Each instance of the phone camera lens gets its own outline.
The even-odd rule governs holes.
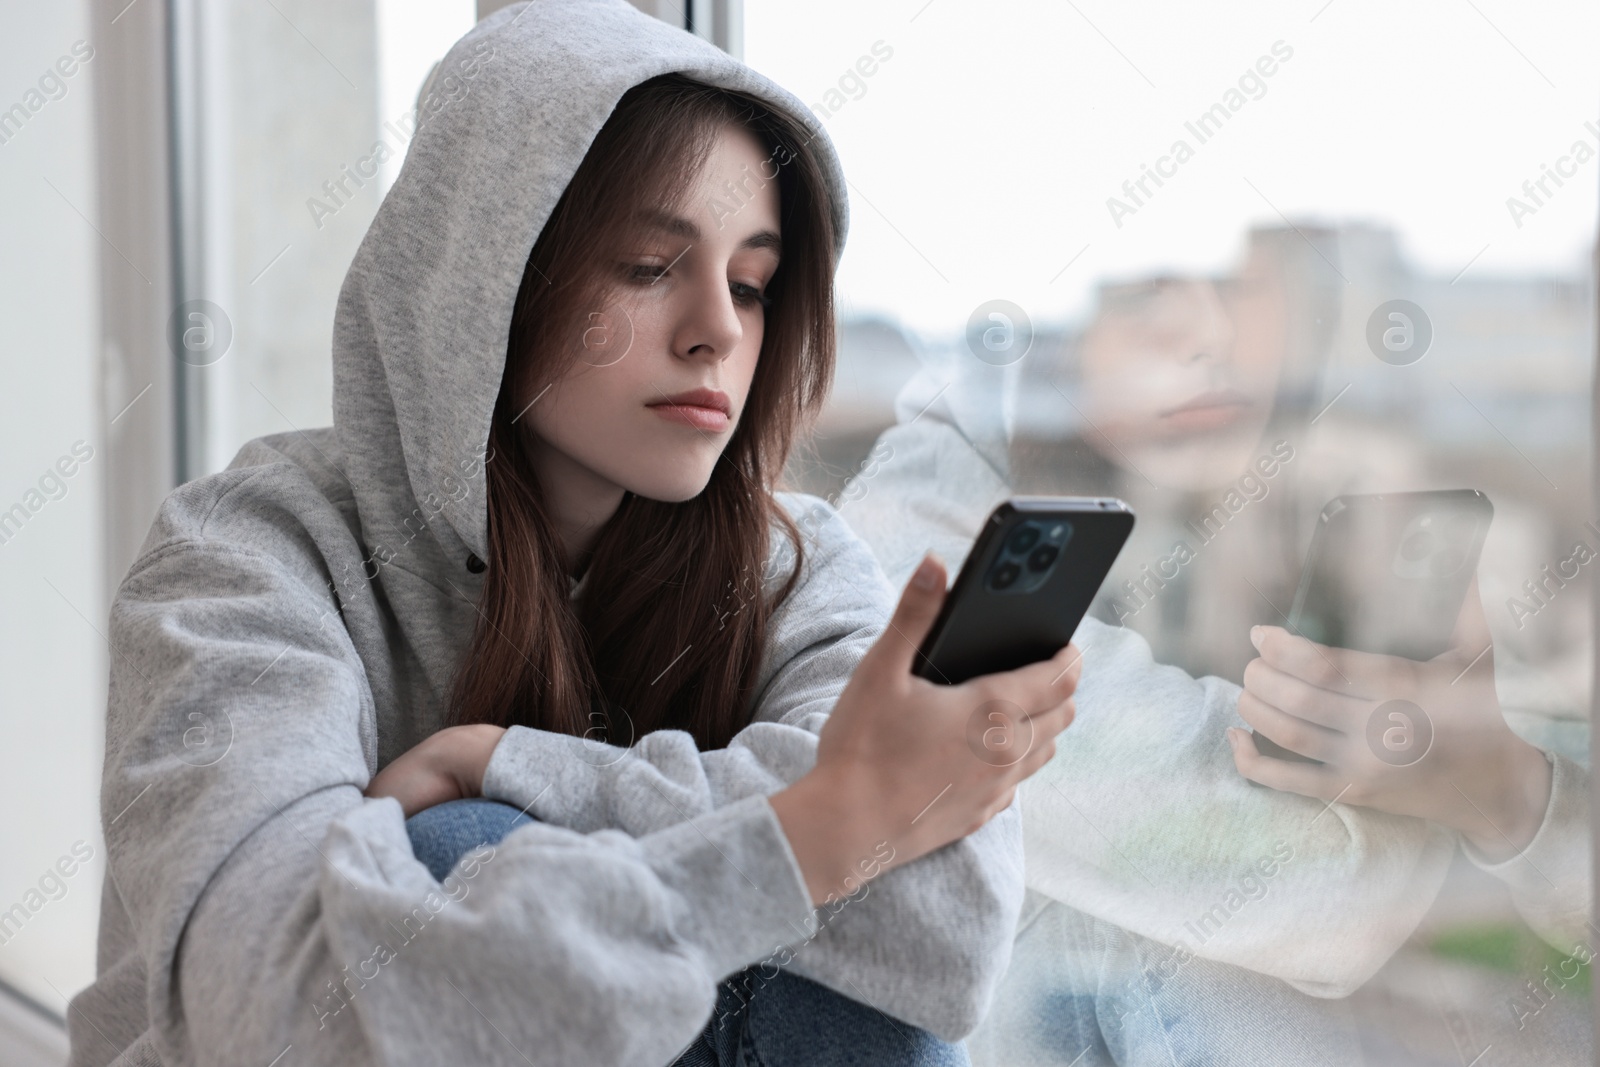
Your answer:
[[[1031,571],[1041,572],[1047,570],[1055,561],[1059,551],[1057,546],[1046,544],[1036,547],[1028,558],[1028,566]]]
[[[1021,554],[1028,552],[1040,540],[1040,531],[1036,526],[1027,525],[1018,529],[1010,538],[1009,549],[1012,553]]]
[[[1013,584],[1021,574],[1021,569],[1015,562],[1007,561],[994,570],[992,580],[993,589],[1004,589]]]
[[[1417,562],[1437,550],[1437,539],[1431,532],[1420,530],[1406,538],[1401,547],[1401,557],[1408,562]]]

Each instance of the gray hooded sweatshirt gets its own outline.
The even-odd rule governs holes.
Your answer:
[[[70,1002],[71,1065],[665,1064],[707,1024],[720,978],[750,966],[789,969],[951,1041],[975,1029],[1004,970],[1023,893],[1020,813],[1015,804],[973,835],[880,876],[849,901],[816,909],[768,798],[814,765],[817,733],[861,656],[883,629],[896,598],[870,551],[820,499],[779,494],[807,537],[799,583],[771,621],[748,725],[725,750],[699,752],[687,732],[658,731],[626,749],[516,726],[505,734],[487,767],[483,791],[541,819],[470,855],[441,886],[412,854],[399,801],[362,796],[375,772],[440,728],[452,676],[472,631],[482,579],[466,561],[486,557],[485,448],[516,295],[532,243],[601,126],[628,87],[671,70],[758,95],[811,128],[841,239],[846,225],[845,184],[829,140],[800,101],[713,47],[615,0],[536,0],[494,13],[449,50],[440,74],[457,74],[456,91],[424,114],[401,172],[355,256],[340,294],[333,341],[335,426],[253,440],[227,468],[170,494],[112,604],[110,689],[101,809],[108,854],[95,982]],[[769,594],[794,564],[789,541],[774,529]]]

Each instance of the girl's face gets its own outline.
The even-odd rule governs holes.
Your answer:
[[[1081,353],[1086,415],[1097,432],[1087,438],[1099,449],[1102,436],[1112,447],[1106,458],[1131,466],[1160,487],[1191,489],[1219,485],[1234,478],[1253,458],[1274,403],[1287,341],[1287,294],[1275,265],[1254,251],[1238,275],[1223,282],[1177,278],[1107,290],[1096,319],[1084,336]]]
[[[780,262],[779,194],[775,168],[761,142],[747,130],[729,125],[720,133],[681,210],[638,218],[632,241],[615,266],[617,285],[607,306],[595,308],[571,349],[578,357],[567,373],[541,394],[527,396],[521,421],[531,425],[538,473],[547,490],[579,489],[581,495],[631,492],[650,499],[677,503],[701,493],[738,423],[750,387],[764,335],[763,296]]]

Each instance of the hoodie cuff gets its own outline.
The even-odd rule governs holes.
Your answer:
[[[1577,855],[1588,855],[1587,773],[1566,757],[1546,751],[1543,756],[1552,764],[1551,795],[1542,821],[1534,837],[1524,849],[1503,861],[1495,862],[1464,837],[1460,840],[1464,853],[1478,867],[1496,876],[1515,891],[1539,896],[1549,894],[1552,878],[1558,885]]]
[[[583,833],[606,828],[600,786],[600,768],[625,755],[627,750],[563,734],[514,725],[503,734],[484,770],[481,793],[484,797],[514,805],[541,821]]]
[[[752,795],[637,839],[657,877],[674,892],[681,909],[671,922],[677,940],[696,947],[706,958],[706,967],[721,978],[816,935],[818,928],[808,886],[774,809],[765,795]],[[628,750],[548,731],[512,725],[498,743],[484,772],[482,796],[516,805],[542,821],[586,833],[608,829],[598,788],[601,769]]]
[[[653,870],[663,883],[677,890],[674,896],[681,906],[672,924],[678,940],[697,947],[705,956],[707,970],[722,978],[816,935],[818,926],[808,887],[776,813],[764,795],[753,795],[639,839]]]

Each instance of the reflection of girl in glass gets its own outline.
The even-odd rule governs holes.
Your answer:
[[[1158,660],[1236,679],[1251,651],[1242,636],[1254,621],[1278,621],[1271,605],[1288,605],[1298,573],[1305,499],[1288,488],[1301,479],[1293,461],[1304,449],[1308,411],[1337,320],[1338,279],[1331,264],[1296,231],[1253,230],[1239,270],[1225,277],[1166,276],[1102,286],[1094,318],[1059,352],[1058,361],[1029,371],[1051,379],[1067,400],[1043,390],[1062,418],[1029,420],[1011,436],[1009,482],[1016,492],[1111,495],[1130,501],[1140,521],[1095,606],[1097,618],[1133,627],[1150,641]]]

